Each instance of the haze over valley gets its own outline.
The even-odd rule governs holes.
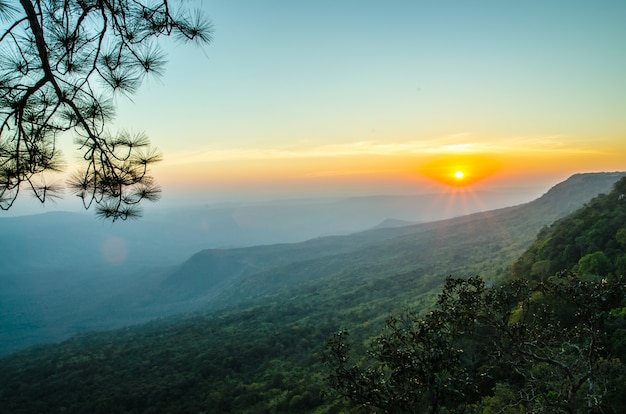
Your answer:
[[[157,284],[190,257],[201,250],[301,242],[319,237],[344,235],[377,228],[394,227],[445,219],[511,205],[528,197],[522,192],[472,192],[457,190],[449,193],[408,196],[376,196],[336,199],[278,201],[274,202],[150,209],[140,220],[114,224],[96,220],[88,213],[73,213],[58,211],[18,217],[0,218],[4,236],[0,243],[6,254],[0,258],[0,272],[2,315],[0,331],[5,333],[2,348],[2,354],[35,343],[62,339],[81,331],[107,328],[140,322],[158,316],[202,306],[202,302],[170,308],[166,306],[146,312],[140,309],[130,309],[124,302],[135,303],[147,287]],[[104,305],[119,296],[119,309],[102,310]]]

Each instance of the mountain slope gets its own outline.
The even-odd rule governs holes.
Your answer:
[[[551,275],[558,271],[567,269],[580,271],[581,273],[596,272],[600,274],[626,274],[626,178],[622,178],[615,185],[612,192],[598,196],[576,212],[544,228],[538,235],[536,240],[530,247],[514,264],[514,275],[542,279]]]
[[[530,244],[541,227],[547,225],[579,208],[598,194],[610,191],[613,184],[625,174],[619,173],[576,174],[554,187],[537,200],[523,205],[470,215],[448,220],[395,228],[376,229],[351,235],[316,239],[303,243],[224,250],[207,250],[197,253],[166,281],[166,292],[177,295],[180,300],[188,300],[194,297],[203,297],[210,300],[209,306],[223,307],[273,296],[322,282],[320,289],[324,290],[343,279],[364,278],[384,279],[417,271],[424,277],[442,278],[451,273],[468,275],[480,272],[491,280],[508,274],[508,267]],[[217,257],[231,257],[231,268],[225,269]]]

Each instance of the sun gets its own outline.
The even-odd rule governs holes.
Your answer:
[[[497,173],[500,167],[500,163],[492,157],[478,154],[463,154],[457,155],[442,156],[435,158],[423,165],[420,172],[426,177],[445,185],[455,188],[468,188],[479,182],[492,176]]]

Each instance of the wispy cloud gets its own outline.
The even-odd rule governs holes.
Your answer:
[[[306,177],[315,178],[331,177],[344,176],[352,176],[375,175],[393,174],[405,172],[405,169],[384,169],[376,168],[378,169],[358,170],[351,169],[343,170],[321,170],[305,174]]]
[[[482,140],[467,133],[462,133],[442,137],[402,142],[387,142],[368,140],[331,144],[315,145],[293,145],[280,147],[262,148],[258,147],[242,148],[209,147],[199,151],[189,152],[183,152],[168,155],[168,164],[186,164],[201,163],[213,161],[291,159],[366,156],[400,156],[415,155],[430,156],[434,155],[493,154],[550,153],[554,152],[565,153],[600,153],[601,151],[592,147],[583,145],[572,145],[564,136],[523,137],[506,137],[490,140]]]

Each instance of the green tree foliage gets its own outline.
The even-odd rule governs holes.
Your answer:
[[[360,405],[389,412],[424,412],[437,413],[443,408],[450,409],[459,405],[473,395],[473,379],[462,348],[458,346],[459,332],[456,325],[445,313],[450,299],[443,296],[450,293],[463,301],[484,287],[481,279],[472,279],[455,292],[447,288],[439,299],[440,307],[421,318],[412,318],[408,315],[389,319],[387,323],[388,332],[376,338],[372,344],[369,355],[377,362],[367,361],[362,366],[349,364],[350,347],[346,341],[347,332],[338,332],[329,343],[329,352],[326,357],[334,371],[328,378],[329,383],[338,391]],[[457,315],[465,319],[469,314]],[[449,279],[447,284],[454,283],[454,279]]]
[[[388,320],[388,330],[373,341],[367,357],[353,361],[345,331],[336,334],[329,344],[326,358],[331,370],[327,380],[332,388],[355,404],[375,412],[408,412],[448,413],[459,412],[490,413],[497,412],[520,413],[540,412],[563,413],[594,412],[617,413],[626,408],[619,400],[626,368],[622,362],[624,348],[611,347],[624,339],[623,331],[614,327],[623,323],[623,315],[616,316],[615,309],[623,309],[626,287],[621,279],[587,281],[567,272],[538,283],[520,279],[495,287],[486,287],[481,278],[459,279],[448,278],[434,310],[420,317]]]
[[[0,414],[39,413],[184,413],[288,413],[309,412],[325,403],[322,398],[321,361],[314,353],[321,351],[335,324],[330,320],[309,319],[309,315],[315,311],[309,305],[283,303],[235,312],[187,315],[117,331],[79,335],[59,346],[36,347],[7,358],[0,358]]]
[[[545,228],[539,233],[535,242],[513,265],[513,275],[517,277],[530,277],[536,280],[541,280],[564,269],[574,270],[578,269],[579,273],[614,274],[624,275],[626,270],[626,178],[622,178],[614,185],[614,189],[608,194],[598,196],[581,209]]]
[[[164,70],[165,58],[155,41],[161,36],[174,36],[180,40],[207,43],[211,40],[212,26],[202,15],[189,13],[185,8],[175,9],[167,0],[153,1],[123,0],[24,0],[16,1],[0,0],[0,16],[7,28],[0,38],[0,209],[10,209],[23,186],[28,188],[42,203],[59,192],[61,187],[46,182],[44,173],[62,169],[56,140],[60,135],[71,131],[82,154],[85,168],[75,173],[69,184],[81,199],[86,208],[95,203],[100,216],[115,220],[138,216],[138,203],[144,200],[155,200],[161,191],[148,172],[148,167],[162,157],[150,147],[145,134],[111,133],[107,127],[114,114],[114,96],[134,94],[147,74],[159,75]]]
[[[602,251],[598,251],[593,253],[587,254],[581,258],[578,262],[578,271],[581,275],[585,275],[589,274],[594,275],[604,275],[610,272],[613,267],[611,262]]]

